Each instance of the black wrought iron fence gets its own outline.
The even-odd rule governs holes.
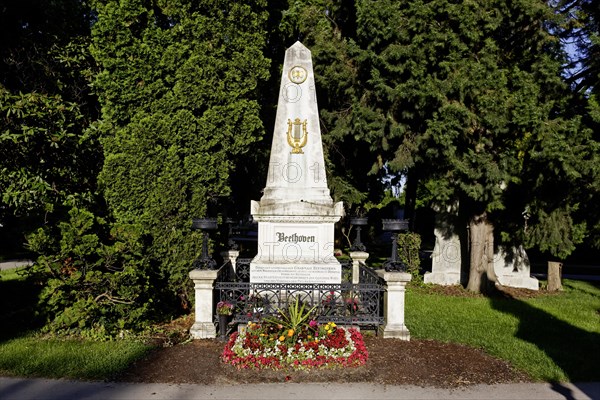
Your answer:
[[[234,305],[233,323],[245,323],[258,320],[265,316],[274,316],[281,310],[287,309],[288,305],[297,299],[304,303],[306,307],[315,308],[314,314],[319,322],[334,322],[341,325],[356,325],[366,328],[371,327],[375,328],[383,323],[383,294],[385,287],[379,277],[368,267],[363,264],[360,265],[360,280],[358,284],[350,283],[352,266],[351,262],[343,264],[342,273],[343,279],[341,284],[262,283],[248,283],[249,273],[249,261],[237,259],[235,274],[232,269],[227,273],[223,273],[223,277],[233,279],[219,279],[215,284],[215,301],[227,301]]]
[[[253,258],[237,258],[236,263],[236,281],[243,282],[249,282],[250,278],[250,264]]]
[[[279,310],[284,310],[297,299],[308,307],[315,308],[314,315],[319,322],[333,322],[344,325],[375,326],[383,323],[381,302],[383,286],[375,284],[277,284],[233,282],[219,282],[216,287],[219,294],[219,301],[227,301],[234,305],[234,322],[245,323],[258,320],[262,317],[276,315]]]
[[[232,281],[236,279],[235,276],[235,271],[231,262],[227,261],[218,269],[216,281],[221,282]]]
[[[378,276],[372,268],[370,268],[361,262],[359,265],[359,282],[367,284],[383,284],[383,279]]]

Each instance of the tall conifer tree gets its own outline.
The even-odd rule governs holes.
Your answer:
[[[264,1],[227,2],[223,1],[152,1],[129,0],[94,2],[99,17],[93,28],[93,54],[103,70],[94,83],[102,106],[102,116],[99,124],[105,156],[105,162],[100,178],[104,195],[117,221],[141,224],[151,239],[152,257],[168,280],[171,290],[179,296],[184,307],[188,306],[189,279],[187,274],[199,250],[198,238],[190,233],[191,218],[208,215],[207,205],[230,194],[229,179],[236,165],[236,156],[250,151],[253,144],[263,136],[263,126],[259,116],[257,84],[267,78],[269,62],[263,55],[266,39],[264,28],[266,17]]]
[[[558,39],[558,21],[553,9],[545,2],[537,0],[514,2],[499,0],[488,2],[435,0],[431,1],[356,1],[354,8],[334,2],[307,2],[316,16],[311,24],[298,22],[297,28],[314,41],[313,52],[326,71],[341,71],[334,79],[323,80],[325,92],[334,98],[323,113],[331,131],[338,134],[330,145],[330,151],[343,143],[353,143],[359,150],[355,157],[372,160],[373,172],[407,174],[409,187],[417,188],[421,204],[460,205],[460,214],[469,231],[467,260],[470,271],[469,290],[478,291],[486,288],[486,278],[495,281],[492,262],[495,239],[521,241],[561,257],[570,253],[583,238],[584,224],[576,219],[576,187],[585,180],[593,158],[593,143],[577,117],[567,112],[569,92],[561,75],[565,55]],[[358,189],[364,180],[350,167],[346,181],[350,189]],[[562,197],[549,189],[562,184]],[[346,9],[354,13],[354,18],[342,18]],[[319,60],[335,53],[329,63]]]
[[[568,50],[568,61],[565,66],[565,76],[575,95],[570,108],[571,113],[581,117],[583,124],[591,130],[592,142],[596,147],[594,155],[595,159],[587,175],[587,181],[579,187],[580,191],[579,198],[581,204],[579,211],[581,218],[587,220],[590,233],[586,240],[587,244],[592,247],[600,248],[600,210],[595,206],[600,200],[600,3],[592,0],[563,0],[557,3],[557,10],[564,19],[560,31],[560,36],[564,45]]]

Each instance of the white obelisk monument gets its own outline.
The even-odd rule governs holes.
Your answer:
[[[251,201],[251,214],[258,223],[258,252],[250,266],[250,283],[341,283],[341,266],[334,256],[334,225],[343,215],[343,203],[334,204],[327,186],[311,53],[301,42],[297,42],[286,51],[283,69],[266,186],[260,201]]]

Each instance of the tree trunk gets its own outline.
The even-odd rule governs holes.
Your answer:
[[[555,291],[562,290],[562,285],[561,281],[562,273],[562,268],[563,264],[559,262],[548,261],[547,290],[550,291]]]
[[[493,226],[489,221],[485,212],[472,218],[469,223],[470,240],[470,259],[469,278],[467,286],[467,290],[478,293],[486,292],[490,283],[496,283],[497,281],[493,266],[494,249]]]

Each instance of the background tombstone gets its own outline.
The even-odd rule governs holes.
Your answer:
[[[436,208],[435,227],[434,232],[436,240],[432,256],[432,271],[424,274],[424,282],[442,285],[456,285],[461,284],[461,241],[458,233],[458,203],[442,211]],[[499,246],[494,255],[494,270],[501,285],[512,287],[539,290],[539,281],[530,275],[530,264],[526,253],[522,246],[508,248],[504,246]]]
[[[456,231],[458,219],[458,204],[447,208],[446,211],[436,210],[434,234],[436,239],[432,255],[432,271],[424,274],[424,282],[442,285],[457,285],[461,283],[461,241]]]
[[[534,290],[539,290],[539,282],[535,277],[531,277],[530,272],[530,263],[527,254],[522,246],[509,248],[503,246],[499,246],[498,250],[495,254],[494,259],[494,270],[501,285],[518,288],[524,288]]]

